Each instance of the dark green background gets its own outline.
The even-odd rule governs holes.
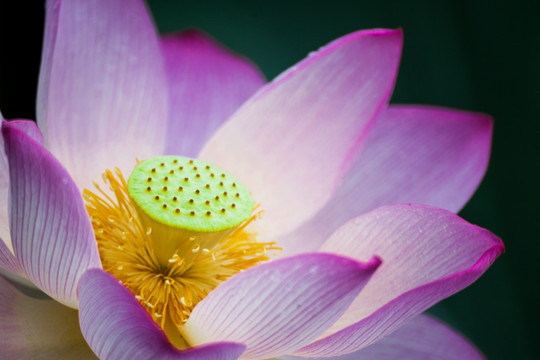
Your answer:
[[[490,359],[534,359],[537,355],[533,345],[538,336],[540,294],[538,262],[540,211],[539,113],[540,47],[538,24],[540,9],[534,2],[473,0],[449,1],[344,1],[212,1],[190,2],[170,0],[149,0],[159,30],[164,33],[191,27],[201,28],[232,49],[252,59],[270,79],[329,41],[356,30],[375,27],[404,28],[405,40],[401,67],[392,102],[432,104],[484,112],[492,115],[495,120],[494,142],[490,166],[481,187],[461,214],[466,220],[491,230],[504,240],[507,251],[481,279],[465,290],[436,306],[432,311],[471,338]],[[34,118],[34,102],[40,54],[43,6],[39,1],[16,5],[18,9],[6,9],[3,1],[1,7],[0,108],[6,118],[24,117]]]

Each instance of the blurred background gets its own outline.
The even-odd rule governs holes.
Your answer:
[[[495,120],[492,156],[488,171],[480,188],[460,215],[468,221],[489,229],[503,239],[507,250],[479,281],[430,310],[467,336],[491,359],[535,359],[540,319],[540,276],[538,256],[540,248],[540,140],[540,46],[538,26],[540,7],[535,1],[495,1],[491,0],[423,1],[304,0],[288,1],[206,1],[148,0],[160,32],[167,33],[193,27],[202,29],[224,45],[254,61],[269,80],[331,40],[356,30],[376,27],[403,28],[405,37],[401,66],[392,102],[431,104],[489,113]],[[35,97],[41,50],[44,6],[42,1],[23,2],[3,1],[0,8],[0,108],[5,118],[35,118]]]

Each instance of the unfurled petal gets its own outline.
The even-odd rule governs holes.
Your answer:
[[[10,229],[14,252],[29,279],[48,295],[69,306],[77,307],[76,291],[79,278],[86,269],[101,266],[93,231],[79,191],[67,172],[56,159],[37,142],[9,122],[4,122],[2,129],[9,164],[10,180]]]
[[[21,293],[0,276],[0,335],[0,350],[1,358],[5,360],[46,360],[58,358],[69,360],[84,360],[97,359],[84,340],[80,331],[76,311],[66,307],[51,299],[40,299],[32,298]]]
[[[242,357],[259,359],[272,357],[289,352],[308,343],[321,334],[340,317],[372,276],[380,263],[379,258],[372,258],[366,263],[360,263],[351,259],[330,254],[305,254],[278,260],[251,268],[231,278],[218,287],[196,306],[184,328],[184,335],[190,344],[199,344],[217,341],[231,341],[245,344],[247,348]]]
[[[429,316],[424,315],[420,315],[407,322],[396,331],[387,337],[368,347],[346,355],[330,358],[334,360],[428,360],[434,359],[441,360],[482,360],[486,358],[466,339],[444,324]],[[283,360],[298,360],[305,358],[293,357],[284,357]]]
[[[265,83],[264,77],[252,63],[222,47],[213,40],[204,34],[195,30],[165,36],[161,40],[162,50],[164,55],[170,96],[169,121],[167,138],[166,154],[174,154],[195,157],[208,139],[223,122],[245,101],[258,89]]]
[[[300,229],[286,238],[288,243],[284,245],[287,253],[317,249],[335,229],[354,217],[383,205],[403,203],[415,203],[431,205],[455,212],[459,211],[472,195],[484,175],[488,162],[491,142],[492,124],[491,118],[487,115],[455,110],[424,106],[401,106],[391,106],[377,121],[365,149],[355,161],[343,184],[326,207]]]
[[[0,269],[14,273],[18,276],[24,276],[24,272],[14,255],[9,228],[8,207],[9,179],[9,167],[7,158],[4,149],[4,144],[3,137],[0,136]],[[43,140],[41,133],[34,122],[29,120],[13,120],[9,122],[10,126],[20,129],[35,140],[41,144]],[[2,124],[5,120],[0,117]]]
[[[372,30],[354,33],[329,44],[280,76],[249,100],[232,117],[210,140],[201,153],[201,157],[220,166],[239,178],[252,192],[255,200],[260,203],[265,211],[264,220],[256,223],[261,238],[273,238],[293,230],[313,215],[329,200],[334,189],[339,184],[351,161],[353,156],[363,143],[374,119],[386,104],[393,87],[401,51],[402,33],[398,30]]]
[[[38,123],[45,136],[45,145],[67,168],[79,187],[89,187],[91,179],[97,179],[105,169],[117,166],[129,172],[136,163],[136,157],[142,159],[161,153],[164,146],[167,120],[168,94],[162,58],[156,33],[144,3],[140,0],[97,1],[73,0],[69,1],[49,0],[47,4],[46,30],[38,93],[37,114]]]
[[[344,315],[326,332],[325,336],[296,353],[300,355],[323,357],[349,353],[371,344],[396,330],[400,325],[436,303],[469,285],[482,275],[504,249],[501,240],[489,232],[466,222],[448,211],[421,205],[394,205],[380,208],[351,221],[339,229],[324,245],[321,250],[347,255],[362,261],[375,253],[382,258],[383,264]]]
[[[237,359],[245,348],[242,344],[228,343],[215,343],[183,351],[176,349],[168,340],[164,333],[140,305],[130,291],[120,284],[118,280],[102,270],[90,270],[82,277],[79,290],[80,304],[79,316],[81,328],[85,338],[92,349],[101,359],[128,360],[135,359],[139,360],[152,359],[168,360],[179,359],[183,360],[198,359],[220,360]]]

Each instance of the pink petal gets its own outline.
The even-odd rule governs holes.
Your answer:
[[[101,270],[94,269],[89,271],[82,277],[79,290],[80,304],[79,314],[81,329],[86,340],[95,353],[102,359],[126,360],[135,359],[139,360],[152,359],[166,360],[171,359],[214,359],[218,360],[237,359],[242,353],[245,347],[241,344],[229,343],[215,343],[183,351],[176,349],[168,340],[164,333],[140,305],[129,290],[122,286],[118,280]]]
[[[161,44],[165,60],[170,97],[168,137],[165,153],[195,157],[208,139],[223,122],[246,100],[265,83],[264,77],[256,67],[250,61],[239,56],[226,49],[205,34],[195,30],[168,35],[162,38]]]
[[[7,121],[2,128],[6,151],[9,160],[10,182],[10,231],[15,255],[24,269],[29,279],[48,295],[69,306],[77,307],[76,291],[79,278],[86,269],[101,266],[93,231],[79,191],[67,172],[55,158],[30,137]]]
[[[261,235],[272,238],[294,229],[324,206],[350,164],[353,155],[362,144],[374,119],[387,102],[393,87],[401,51],[402,35],[400,30],[371,30],[354,33],[337,40],[324,47],[284,73],[250,99],[213,137],[202,151],[201,157],[226,169],[245,183],[265,211],[265,219],[256,224]]]
[[[419,315],[406,323],[393,333],[387,337],[368,347],[346,355],[330,358],[334,360],[428,360],[432,359],[443,360],[481,360],[486,358],[468,340],[444,324],[429,316],[423,315]],[[285,357],[284,360],[303,359],[295,357]]]
[[[470,224],[448,211],[421,205],[394,205],[379,208],[345,224],[324,244],[321,250],[344,254],[362,260],[374,254],[380,255],[384,263],[344,315],[326,333],[324,337],[300,350],[296,354],[312,357],[335,356],[355,351],[373,343],[394,331],[402,324],[441,300],[468,286],[483,274],[504,249],[502,242],[490,232]]]
[[[321,334],[340,317],[367,282],[380,264],[379,258],[372,258],[366,263],[360,263],[350,259],[329,254],[315,254],[300,255],[270,262],[247,270],[235,276],[218,287],[196,306],[184,328],[184,335],[189,344],[199,344],[217,341],[231,341],[245,344],[247,349],[242,358],[269,358],[292,351],[308,343]]]
[[[84,340],[80,331],[76,311],[66,307],[53,300],[32,298],[21,293],[5,280],[0,276],[0,330],[0,353],[3,360],[57,359],[61,353],[61,359],[72,360],[97,359]]]
[[[0,226],[0,271],[6,271],[14,273],[15,278],[21,277],[25,277],[24,272],[14,255],[9,228],[8,207],[9,179],[9,172],[8,161],[4,149],[4,142],[2,137],[0,137]],[[10,125],[23,131],[28,135],[41,144],[43,140],[41,133],[34,122],[30,120],[13,120],[9,122]],[[5,121],[0,117],[2,123]]]
[[[49,0],[47,4],[46,30],[37,104],[38,122],[45,136],[46,147],[64,164],[80,187],[89,187],[91,179],[97,179],[106,168],[118,166],[129,173],[136,162],[136,156],[142,159],[162,153],[166,131],[168,96],[162,58],[156,33],[144,3],[140,0],[100,0],[96,1],[76,0],[71,1]]]
[[[418,203],[430,205],[456,212],[460,210],[472,195],[483,177],[488,163],[491,143],[492,121],[488,115],[455,110],[424,106],[401,106],[391,106],[377,121],[364,151],[356,159],[343,184],[326,207],[300,229],[287,238],[288,253],[313,250],[318,248],[334,230],[347,221],[363,213],[384,205],[402,203]]]

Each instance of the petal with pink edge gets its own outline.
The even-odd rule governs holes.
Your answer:
[[[281,75],[259,92],[237,111],[227,123],[217,131],[201,152],[201,157],[227,170],[244,182],[265,211],[265,220],[256,223],[260,237],[273,238],[293,230],[324,206],[350,164],[353,155],[362,145],[373,121],[386,104],[392,91],[401,52],[402,34],[401,30],[371,30],[357,32],[336,40],[313,54]]]
[[[375,253],[383,259],[383,264],[348,310],[320,339],[295,353],[299,355],[311,357],[336,356],[356,351],[373,343],[394,331],[402,324],[441,300],[468,286],[483,274],[504,249],[501,240],[489,232],[466,222],[454,214],[444,210],[421,205],[395,205],[379,208],[349,222],[337,230],[320,250],[345,254],[361,261]]]
[[[79,315],[81,328],[84,336],[93,351],[102,359],[127,360],[136,359],[140,360],[151,359],[169,360],[178,359],[187,360],[191,359],[195,360],[199,359],[220,360],[237,359],[242,353],[245,347],[241,344],[221,342],[184,350],[179,350],[170,343],[164,333],[140,305],[131,292],[116,279],[109,274],[101,270],[93,269],[84,274],[81,280],[79,289],[80,305]]]
[[[33,298],[25,295],[20,292],[0,276],[0,329],[0,353],[3,360],[46,360],[58,358],[60,353],[62,359],[71,360],[84,360],[97,359],[86,343],[79,328],[77,313],[75,310],[68,308],[49,298],[45,299]]]
[[[128,172],[136,165],[136,157],[143,159],[161,153],[164,146],[168,109],[168,93],[158,39],[144,2],[140,0],[100,0],[96,1],[76,0],[68,1],[48,0],[44,47],[38,92],[37,119],[45,137],[45,145],[67,168],[79,187],[88,187],[93,179],[98,179],[104,169],[116,166]]]
[[[488,115],[427,106],[394,105],[389,107],[378,119],[363,152],[355,160],[342,185],[330,202],[316,216],[294,233],[286,237],[287,241],[284,245],[287,253],[315,250],[325,241],[332,232],[347,221],[363,213],[384,205],[403,203],[414,203],[431,205],[455,212],[459,211],[470,198],[480,182],[487,167],[491,145],[492,121]]]
[[[2,127],[10,174],[10,230],[15,255],[31,281],[51,297],[71,307],[77,307],[76,291],[79,278],[86,269],[101,266],[93,231],[79,191],[67,172],[56,159],[39,144],[19,129],[6,122]]]
[[[25,277],[24,272],[14,255],[9,228],[8,207],[9,179],[9,167],[7,158],[4,149],[4,140],[0,135],[0,225],[0,270],[11,272],[16,274],[16,278],[21,277]],[[43,142],[43,137],[35,122],[28,120],[9,120],[10,126],[20,129],[40,144]],[[0,117],[2,124],[5,120]]]
[[[351,259],[331,254],[305,254],[273,261],[247,270],[238,274],[220,285],[195,307],[183,330],[184,337],[191,344],[201,344],[216,341],[231,341],[245,344],[247,348],[241,357],[251,359],[269,358],[292,351],[308,343],[321,334],[340,317],[380,265],[380,260],[376,256],[365,263],[360,263]]]
[[[346,355],[326,359],[339,360],[428,360],[432,359],[443,360],[481,360],[485,359],[478,349],[465,338],[441,322],[427,315],[419,315],[406,323],[389,336],[368,347]],[[281,359],[285,360],[298,360],[303,358],[286,356]]]
[[[206,35],[196,30],[191,30],[183,32],[164,36],[161,40],[162,51],[164,55],[170,98],[168,136],[165,153],[193,157],[197,156],[201,148],[220,125],[244,102],[258,89],[265,83],[264,77],[256,67],[248,60],[243,58],[224,48]]]

